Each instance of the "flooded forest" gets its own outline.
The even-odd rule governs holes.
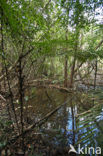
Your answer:
[[[80,156],[103,156],[103,59],[103,0],[0,0],[0,156]]]

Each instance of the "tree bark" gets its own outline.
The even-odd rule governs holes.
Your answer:
[[[98,62],[96,58],[95,67],[95,71],[94,84],[94,91],[96,87],[96,85],[97,74]]]
[[[65,57],[64,68],[64,87],[66,87],[67,89],[68,85],[68,61],[67,57]]]
[[[73,64],[71,70],[70,80],[69,84],[69,88],[73,88],[73,81],[75,70],[76,57],[74,57],[73,62]]]

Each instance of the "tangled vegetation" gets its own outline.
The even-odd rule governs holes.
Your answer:
[[[39,120],[31,123],[29,117],[24,115],[28,109],[26,105],[31,98],[36,95],[35,92],[30,93],[30,88],[45,88],[45,93],[48,99],[51,104],[53,101],[46,90],[47,88],[56,89],[69,94],[78,90],[82,91],[90,87],[95,90],[98,86],[103,84],[102,78],[103,56],[103,2],[100,0],[21,0],[1,0],[0,3],[0,155],[13,155],[19,147],[20,151],[16,154],[19,154],[27,156],[30,150],[33,155],[33,150],[28,141],[33,137],[28,136],[33,129],[35,129],[35,133],[38,133],[38,127],[42,126],[47,120],[51,116],[59,109],[60,109],[62,105],[54,108],[42,117],[40,116]],[[44,140],[39,138],[35,134],[33,142]],[[52,149],[51,155],[57,155]],[[67,152],[65,149],[63,152]],[[64,101],[63,105],[65,105]],[[39,152],[40,154],[40,147]]]

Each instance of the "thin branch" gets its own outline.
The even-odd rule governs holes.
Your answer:
[[[0,150],[1,151],[7,147],[7,145],[9,145],[15,143],[17,139],[19,139],[22,135],[26,136],[25,135],[34,129],[34,128],[39,127],[43,124],[55,113],[62,107],[68,103],[71,99],[70,97],[70,99],[66,101],[62,104],[52,111],[50,112],[41,119],[40,120],[36,122],[25,130],[24,130],[23,134],[18,135],[13,138],[6,143]]]
[[[96,50],[102,45],[103,41],[103,38],[99,43],[96,48]]]

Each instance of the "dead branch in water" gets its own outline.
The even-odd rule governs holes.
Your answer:
[[[29,86],[40,88],[40,87],[43,88],[56,89],[57,89],[64,92],[71,93],[72,90],[65,87],[63,87],[59,85],[51,84],[52,83],[51,80],[34,80],[30,82],[29,82],[26,84],[24,85],[28,87]]]
[[[55,113],[63,106],[67,104],[71,99],[70,97],[70,99],[66,101],[62,104],[52,111],[50,112],[41,119],[36,122],[30,126],[25,130],[24,129],[23,133],[21,133],[21,134],[16,136],[7,142],[0,150],[1,151],[7,147],[7,146],[12,144],[16,142],[16,140],[20,138],[21,136],[22,138],[22,135],[24,136],[35,128],[38,127],[42,126],[42,124],[43,124]]]

